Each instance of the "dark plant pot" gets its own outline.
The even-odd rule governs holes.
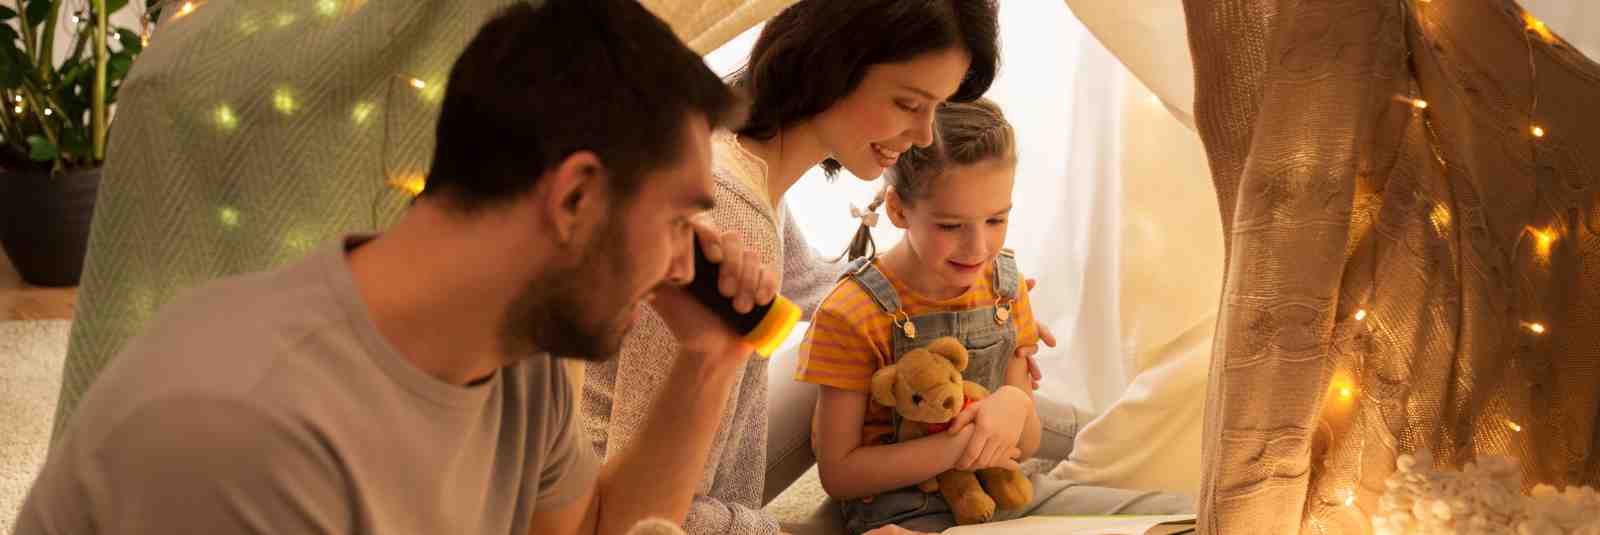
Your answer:
[[[74,170],[53,177],[47,169],[0,169],[0,245],[25,282],[34,286],[61,287],[78,285],[87,249],[90,225],[101,175],[101,168],[87,168]]]

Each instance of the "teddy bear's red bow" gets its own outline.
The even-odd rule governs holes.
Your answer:
[[[951,420],[942,423],[932,424],[926,424],[928,433],[931,434],[944,432],[948,430],[956,418],[952,416]],[[975,401],[969,398],[964,401],[962,408],[958,413],[965,411],[967,407],[973,404]]]

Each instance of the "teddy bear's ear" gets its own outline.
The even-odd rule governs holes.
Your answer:
[[[935,341],[926,348],[930,352],[950,360],[957,370],[964,371],[968,364],[969,358],[968,352],[962,343],[954,337],[944,337]]]
[[[897,376],[896,365],[891,365],[878,369],[871,378],[871,391],[874,402],[887,407],[895,407],[894,387]]]

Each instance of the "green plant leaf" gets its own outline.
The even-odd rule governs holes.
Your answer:
[[[65,155],[71,156],[77,159],[86,161],[92,159],[92,146],[89,135],[89,131],[85,127],[63,130],[63,143],[60,151]]]
[[[23,71],[27,70],[21,60],[22,54],[12,42],[0,42],[0,89],[13,90],[21,86],[23,79]],[[6,30],[10,30],[9,26],[0,24],[0,34]]]
[[[116,80],[123,79],[128,73],[131,67],[133,60],[133,54],[124,51],[112,55],[108,61],[107,82],[109,84],[111,80]]]
[[[116,13],[121,9],[128,4],[128,0],[106,0],[107,15]]]
[[[25,7],[25,11],[27,19],[31,26],[37,26],[42,23],[49,17],[53,4],[53,0],[30,0]]]
[[[0,6],[0,22],[6,21],[16,17],[17,16],[17,12],[8,7]]]
[[[55,160],[61,155],[57,147],[49,142],[45,137],[36,134],[26,137],[30,148],[29,159],[39,162],[47,162]]]
[[[115,33],[121,37],[120,43],[124,51],[134,54],[139,54],[142,50],[142,45],[140,36],[134,31],[128,29],[118,28]]]
[[[19,34],[8,24],[0,22],[0,46],[9,46],[15,49],[16,43],[19,39]],[[4,21],[5,17],[0,17],[0,21]]]

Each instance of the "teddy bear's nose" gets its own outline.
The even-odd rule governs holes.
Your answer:
[[[943,408],[946,410],[955,410],[955,402],[954,398],[946,398],[943,403]]]

